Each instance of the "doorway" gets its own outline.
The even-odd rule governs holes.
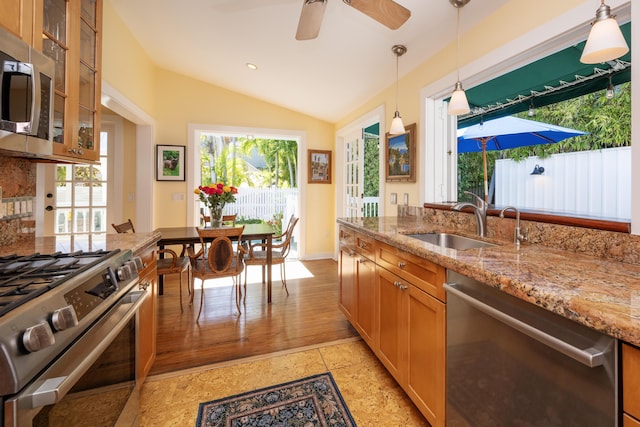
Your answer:
[[[214,182],[223,182],[239,189],[235,203],[226,205],[223,213],[237,213],[236,224],[263,222],[272,224],[276,230],[285,226],[292,215],[302,218],[294,233],[291,256],[301,257],[304,235],[300,232],[304,218],[301,212],[301,200],[305,185],[301,180],[301,155],[303,151],[304,135],[298,132],[269,129],[241,128],[211,125],[190,125],[189,130],[189,143],[188,170],[194,171],[187,176],[187,188],[194,188]],[[203,207],[198,197],[193,197],[193,203],[187,203],[187,220],[194,226],[201,224]]]

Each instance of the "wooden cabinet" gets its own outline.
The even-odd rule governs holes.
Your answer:
[[[405,382],[406,372],[404,364],[407,359],[406,351],[407,307],[408,286],[401,281],[398,276],[382,268],[377,271],[378,288],[379,314],[378,320],[379,340],[378,347],[373,349],[388,370],[401,385]]]
[[[636,347],[626,344],[622,344],[622,386],[624,418],[624,427],[640,426],[640,349]]]
[[[355,328],[430,423],[434,426],[443,426],[445,421],[445,317],[446,309],[443,285],[446,275],[443,267],[374,239],[349,227],[341,225],[339,233],[340,249],[339,261],[340,269],[340,307]]]
[[[341,310],[367,343],[371,346],[375,345],[376,335],[376,281],[375,276],[376,266],[373,260],[375,253],[373,239],[356,232],[346,227],[340,227],[340,236],[339,266],[340,272],[340,297],[339,302]]]
[[[353,325],[355,317],[356,288],[355,239],[355,231],[341,226],[339,233],[339,275],[340,279],[339,286],[339,306],[341,310]]]
[[[400,384],[422,413],[433,426],[445,425],[445,323],[446,305],[427,290],[439,295],[444,295],[442,285],[446,276],[444,268],[378,241],[376,257],[379,266],[377,270],[379,297],[379,345],[377,351],[378,357]]]
[[[102,0],[35,0],[41,4],[40,9],[41,16],[39,33],[42,37],[34,38],[34,46],[55,61],[54,126],[53,136],[54,144],[54,155],[68,161],[97,161],[99,157],[100,115],[102,14]]]
[[[150,294],[139,310],[137,320],[138,344],[137,367],[136,365],[137,377],[140,382],[144,381],[152,366],[155,360],[156,352],[156,336],[157,330],[156,305],[158,293],[158,285],[156,259],[156,251],[155,246],[146,248],[135,255],[140,256],[145,267],[139,274],[139,286],[146,287]]]
[[[0,0],[0,25],[55,61],[55,71],[53,129],[53,154],[62,161],[81,162],[94,162],[99,160],[101,77],[102,5],[102,0]]]
[[[29,44],[32,44],[34,12],[34,4],[37,0],[0,0],[0,26],[4,28]]]

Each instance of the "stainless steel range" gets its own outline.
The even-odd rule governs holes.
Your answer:
[[[115,251],[61,253],[42,255],[0,257],[0,395],[2,402],[0,409],[4,426],[59,425],[114,425],[122,421],[120,414],[125,407],[131,406],[138,387],[136,383],[135,355],[136,351],[135,315],[148,293],[146,287],[138,286],[138,272],[142,267],[141,259],[132,257],[131,251]],[[91,396],[104,400],[105,393],[114,392],[123,402],[117,413],[113,406],[113,399],[109,398],[108,415],[99,414],[94,422],[92,417],[99,412]],[[107,421],[106,416],[116,418]]]

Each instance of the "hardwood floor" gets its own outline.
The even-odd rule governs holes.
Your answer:
[[[189,297],[183,288],[183,311],[180,310],[178,275],[166,278],[163,296],[159,296],[158,311],[157,357],[149,375],[165,373],[203,365],[313,345],[358,336],[338,307],[338,281],[337,264],[334,260],[287,261],[288,297],[279,279],[279,267],[273,267],[273,304],[267,305],[266,285],[261,284],[260,267],[249,267],[246,304],[241,305],[242,314],[238,315],[231,279],[208,281],[205,286],[205,296],[202,314],[198,324],[196,320],[200,298],[200,282],[196,280],[193,305],[189,307]]]

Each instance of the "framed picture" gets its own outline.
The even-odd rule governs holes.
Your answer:
[[[331,151],[323,150],[308,150],[308,183],[331,183]]]
[[[185,146],[167,145],[157,145],[156,159],[157,163],[156,180],[161,181],[185,181]]]
[[[416,138],[416,123],[405,126],[405,133],[391,136],[386,132],[386,146],[385,157],[386,182],[416,182],[416,173],[415,168],[417,139]]]

